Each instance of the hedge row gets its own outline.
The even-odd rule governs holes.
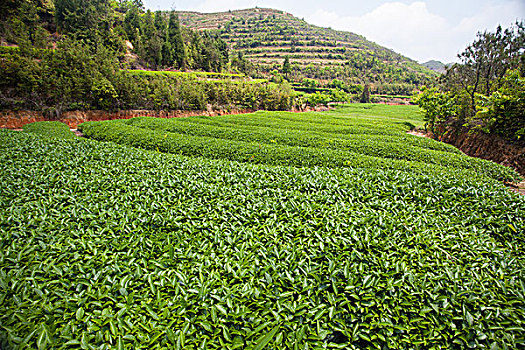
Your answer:
[[[424,162],[382,158],[339,149],[289,146],[276,144],[265,144],[257,142],[234,140],[228,140],[203,136],[194,136],[160,130],[141,129],[118,121],[106,121],[104,122],[87,122],[79,126],[85,136],[102,141],[109,141],[145,149],[169,153],[218,159],[226,159],[236,161],[275,165],[306,167],[320,166],[327,167],[347,167],[377,169],[393,169],[423,173],[457,172],[468,171],[474,176],[484,176],[500,180],[515,180],[519,175],[510,169],[488,161],[479,161],[472,158],[461,158],[453,165],[459,169]]]

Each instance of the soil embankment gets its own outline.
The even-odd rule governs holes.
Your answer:
[[[451,144],[459,149],[467,155],[493,161],[500,164],[514,168],[523,176],[525,176],[525,142],[519,143],[512,143],[496,135],[490,135],[479,132],[475,132],[469,133],[469,129],[464,129],[457,131],[451,130],[442,137],[441,141]]]
[[[89,121],[96,121],[120,119],[127,119],[142,116],[168,118],[198,116],[213,116],[231,114],[240,114],[253,112],[253,110],[243,109],[228,110],[185,111],[175,110],[166,111],[148,110],[124,110],[112,112],[96,110],[88,111],[68,111],[63,113],[59,116],[51,116],[39,111],[29,111],[25,110],[19,111],[0,111],[0,128],[17,129],[21,128],[25,125],[33,122],[54,120],[64,122],[72,129],[76,129],[79,124]]]
[[[148,117],[171,118],[198,116],[215,116],[252,113],[256,111],[249,109],[210,109],[206,110],[169,110],[165,111],[161,110],[121,110],[112,112],[100,110],[76,111],[68,111],[64,112],[59,116],[52,115],[39,111],[30,111],[26,110],[14,111],[0,111],[0,128],[15,129],[20,129],[25,125],[30,123],[42,121],[60,121],[65,123],[72,129],[76,129],[79,124],[89,121],[98,121],[120,119],[127,119],[146,116]],[[300,109],[292,109],[291,112],[324,111],[329,110],[329,108],[323,107],[317,107],[315,108],[307,107]]]

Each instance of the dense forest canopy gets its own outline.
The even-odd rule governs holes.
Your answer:
[[[228,61],[228,51],[225,43],[214,33],[209,31],[197,32],[181,27],[177,15],[173,12],[158,12],[145,11],[141,1],[90,0],[86,1],[76,0],[17,0],[3,4],[1,34],[7,41],[21,45],[28,45],[34,48],[43,49],[50,48],[56,41],[50,34],[56,33],[84,43],[93,49],[103,45],[119,58],[123,58],[126,52],[126,40],[133,44],[133,51],[138,57],[137,63],[147,68],[184,68],[207,71],[222,71]]]

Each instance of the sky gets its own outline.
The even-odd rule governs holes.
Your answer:
[[[308,0],[295,1],[289,0],[162,0],[158,1],[143,0],[145,7],[152,10],[170,10],[208,12],[217,12],[258,7],[272,8],[288,12],[314,25],[353,32],[364,36],[368,39],[422,63],[432,59],[447,63],[457,61],[457,55],[463,51],[467,45],[475,40],[477,32],[494,31],[499,24],[505,28],[519,20],[525,20],[525,0],[398,0],[394,1],[382,0],[340,0],[330,1]]]

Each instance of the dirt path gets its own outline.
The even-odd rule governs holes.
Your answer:
[[[409,134],[420,137],[428,137],[426,138],[430,137],[426,134],[422,132],[414,130],[411,130],[407,132]]]
[[[505,183],[506,186],[512,191],[525,196],[525,180],[524,182],[518,183]]]
[[[69,129],[78,137],[84,137],[83,133],[77,129]]]

